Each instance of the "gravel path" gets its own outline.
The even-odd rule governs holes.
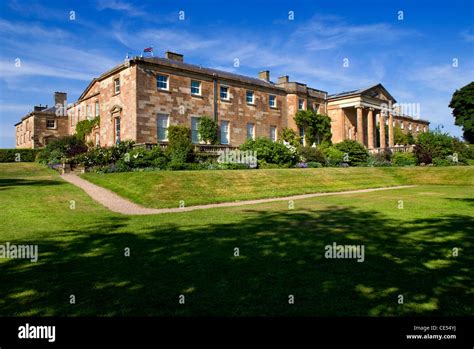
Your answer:
[[[337,192],[306,194],[283,197],[231,202],[193,206],[180,208],[166,208],[160,209],[143,207],[128,200],[123,198],[111,191],[87,181],[72,173],[68,173],[60,176],[66,181],[82,189],[93,199],[114,212],[129,215],[144,215],[168,213],[184,212],[202,209],[225,207],[229,207],[281,201],[297,200],[318,197],[333,195],[340,195],[364,193],[387,190],[409,188],[414,187],[413,185],[399,186],[365,189]]]

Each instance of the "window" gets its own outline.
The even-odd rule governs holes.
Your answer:
[[[164,114],[159,114],[157,118],[157,137],[158,141],[167,141],[168,139],[169,116]]]
[[[247,139],[255,139],[255,125],[252,123],[248,123],[247,126]]]
[[[221,100],[228,100],[230,99],[229,92],[229,87],[225,86],[220,86],[220,96]]]
[[[166,90],[168,90],[168,81],[169,77],[165,75],[157,75],[157,89]]]
[[[314,111],[318,112],[320,104],[315,102],[313,104],[313,111]]]
[[[91,107],[92,106],[88,105],[86,107],[86,118],[89,120],[91,117]]]
[[[191,94],[196,95],[201,95],[201,82],[199,81],[192,80],[191,83]]]
[[[97,118],[100,114],[99,102],[97,100],[95,103],[95,115]]]
[[[273,108],[276,108],[277,107],[276,96],[274,95],[270,95],[269,98],[269,106]]]
[[[395,127],[396,127],[396,121],[393,121],[392,126]]]
[[[270,126],[270,139],[275,142],[277,138],[276,127],[277,126]]]
[[[121,139],[121,122],[120,117],[116,117],[114,120],[115,138],[115,142],[116,144],[120,143]]]
[[[405,123],[401,122],[400,126],[403,131],[404,128],[404,124]]]
[[[408,128],[411,132],[412,128],[412,124],[410,122],[408,125]]]
[[[304,110],[304,103],[305,103],[304,99],[299,99],[298,102],[298,109],[300,110]]]
[[[246,100],[247,104],[254,104],[254,92],[252,91],[247,91],[246,94]]]
[[[300,140],[300,144],[303,145],[304,145],[305,141],[305,132],[304,128],[300,128],[299,130]]]
[[[56,120],[48,119],[46,121],[46,126],[48,129],[52,129],[56,128]]]
[[[120,79],[118,78],[114,80],[114,88],[115,94],[121,93],[120,92]]]
[[[95,144],[96,146],[100,146],[100,135],[97,131],[95,134]]]
[[[426,132],[427,130],[426,126],[423,127],[423,132]]]
[[[416,132],[419,132],[419,125],[416,125]]]
[[[221,144],[229,144],[229,121],[221,121],[220,134],[221,132]]]
[[[192,117],[191,120],[192,139],[192,142],[195,143],[199,143],[200,139],[199,133],[198,131],[200,120],[200,118],[198,117]]]

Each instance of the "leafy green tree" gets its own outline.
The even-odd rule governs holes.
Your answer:
[[[403,132],[399,126],[396,126],[394,129],[394,143],[397,144],[404,145],[408,144],[407,135]]]
[[[444,159],[449,155],[453,155],[453,137],[452,137],[445,133],[437,132],[430,132],[421,133],[416,139],[414,151],[419,163],[423,163],[427,164],[432,163],[433,158],[440,158]]]
[[[465,140],[470,143],[474,143],[474,82],[472,82],[458,90],[455,91],[450,102],[449,107],[453,109],[452,113],[455,119],[455,125],[462,127],[463,131],[463,135]]]
[[[218,125],[216,121],[207,116],[202,116],[199,123],[198,130],[199,135],[202,140],[208,143],[213,144],[217,144],[218,140]]]
[[[177,170],[184,169],[187,162],[192,162],[193,158],[193,145],[191,141],[191,129],[185,126],[177,125],[173,125],[168,127],[168,146],[165,153],[168,158],[170,159],[169,168],[173,170]]]
[[[331,144],[331,139],[332,135],[331,130],[331,120],[328,116],[319,114],[312,110],[299,110],[295,115],[294,119],[298,127],[305,129],[305,140],[308,145],[326,143]]]
[[[89,120],[88,119],[80,121],[76,124],[75,134],[78,139],[84,140],[86,136],[86,135],[90,134],[95,127],[100,124],[100,120],[99,116]]]

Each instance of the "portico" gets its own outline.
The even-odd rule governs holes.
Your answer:
[[[393,107],[397,102],[380,83],[366,89],[356,90],[328,96],[328,114],[331,118],[332,122],[333,143],[337,143],[347,139],[358,141],[370,150],[377,149],[383,149],[394,147],[394,128],[396,124],[395,119],[399,113]],[[415,123],[429,124],[423,120],[418,120],[408,117]],[[423,130],[428,129],[423,126]]]

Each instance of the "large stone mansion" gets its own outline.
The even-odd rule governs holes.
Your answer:
[[[45,146],[49,140],[66,135],[74,134],[76,126],[79,121],[100,116],[100,122],[88,138],[97,145],[110,146],[122,140],[132,140],[138,143],[158,144],[167,141],[167,129],[169,125],[180,124],[191,128],[193,142],[199,143],[198,131],[199,119],[203,114],[213,118],[220,124],[219,140],[222,145],[239,146],[247,139],[264,136],[276,141],[282,129],[288,126],[304,136],[304,131],[297,128],[294,119],[296,111],[304,109],[312,109],[331,118],[332,142],[336,143],[346,139],[355,139],[370,149],[394,147],[394,127],[398,126],[406,133],[410,132],[414,135],[428,130],[429,122],[403,114],[395,105],[396,101],[381,84],[362,89],[331,95],[302,83],[291,81],[288,76],[279,77],[276,82],[271,82],[269,71],[259,72],[258,79],[185,63],[181,54],[166,52],[165,58],[151,57],[137,57],[130,59],[92,80],[75,103],[66,105],[66,93],[55,92],[55,105],[49,108],[37,106],[16,124],[16,147],[21,148],[35,148]],[[379,142],[386,139],[385,127],[381,127],[379,137],[376,130],[376,125],[388,125],[388,142]]]

